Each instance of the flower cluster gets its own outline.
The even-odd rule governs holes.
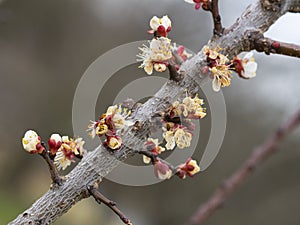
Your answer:
[[[161,37],[157,38],[153,38],[150,43],[150,47],[149,47],[145,45],[143,47],[139,48],[141,51],[141,53],[137,55],[139,61],[143,62],[142,63],[139,68],[143,68],[145,72],[149,75],[153,74],[153,69],[154,69],[158,72],[163,72],[167,69],[168,61],[168,60],[172,58],[171,45],[171,40],[165,37]]]
[[[175,148],[176,144],[178,148],[182,149],[190,146],[192,138],[192,134],[190,130],[187,127],[173,123],[168,123],[167,128],[164,127],[163,130],[164,131],[163,136],[166,142],[166,146],[165,146],[167,150],[172,150]]]
[[[25,134],[22,140],[23,148],[28,152],[32,154],[34,153],[43,154],[48,154],[53,161],[54,158],[54,163],[58,169],[62,169],[65,170],[73,161],[74,163],[74,158],[82,158],[84,150],[83,146],[85,142],[81,138],[71,139],[67,136],[62,137],[58,134],[52,134],[48,141],[49,150],[47,150],[44,143],[42,143],[41,139],[36,132],[32,130],[28,130]]]
[[[54,163],[59,170],[61,169],[65,170],[68,166],[70,166],[72,162],[76,162],[73,160],[76,158],[81,158],[83,155],[83,146],[85,142],[80,138],[73,139],[68,137],[69,136],[64,136],[60,138],[59,137],[61,136],[57,134],[55,134],[50,137],[49,141],[47,142],[53,142],[53,144],[55,140],[51,138],[55,135],[58,141],[60,139],[61,140],[56,143],[61,143],[60,147],[58,148],[54,158]],[[57,147],[59,145],[56,145],[56,149]],[[50,144],[49,147],[50,149]]]
[[[186,148],[184,147],[189,147],[192,139],[192,132],[194,129],[194,125],[191,121],[191,119],[203,119],[206,115],[206,109],[202,107],[205,102],[196,95],[194,98],[187,96],[181,101],[175,101],[165,115],[164,119],[165,125],[163,128],[163,136],[166,142],[166,149],[171,150],[177,145],[180,149]]]
[[[107,112],[100,116],[98,121],[91,121],[89,125],[88,126],[88,130],[89,134],[93,139],[96,135],[100,137],[104,135],[105,135],[106,139],[103,143],[104,146],[109,148],[112,150],[118,150],[122,145],[122,138],[117,135],[117,131],[121,130],[122,129],[126,126],[132,126],[134,123],[131,121],[126,119],[126,117],[130,115],[131,112],[127,110],[127,109],[117,105],[116,105],[108,107]]]
[[[196,173],[200,172],[200,168],[197,163],[196,160],[189,158],[185,163],[178,166],[177,169],[177,173],[180,178],[185,179],[187,175],[191,177],[193,177]]]
[[[170,113],[169,113],[171,118],[178,116],[182,116],[186,117],[190,119],[200,119],[206,116],[206,109],[201,106],[205,103],[204,102],[203,99],[199,99],[197,94],[194,98],[192,98],[189,96],[185,97],[182,101],[183,102],[177,101],[175,101],[170,109]]]
[[[226,56],[218,52],[222,49],[217,48],[215,49],[211,49],[207,46],[205,46],[203,50],[203,54],[205,54],[209,69],[213,77],[213,81],[212,84],[213,90],[217,92],[219,91],[221,87],[225,87],[230,85],[231,81],[231,76],[232,72],[230,67],[229,60]]]
[[[149,42],[149,46],[145,45],[139,48],[140,52],[137,56],[137,61],[142,63],[138,68],[143,68],[148,75],[152,74],[154,70],[158,72],[162,72],[166,71],[168,66],[170,65],[174,66],[178,71],[179,65],[190,57],[193,56],[187,52],[184,46],[176,46],[176,44],[171,45],[171,41],[168,37],[168,33],[172,30],[172,23],[168,16],[164,16],[161,18],[154,16],[150,21],[151,30],[148,31],[149,34],[153,34],[154,38]]]
[[[253,52],[248,52],[246,53],[244,52],[238,55],[239,56],[234,57],[233,62],[233,68],[238,75],[243,78],[247,79],[252,78],[256,76],[257,64],[253,56]]]
[[[209,8],[209,3],[210,5],[211,0],[183,0],[186,2],[191,4],[195,4],[195,9],[198,10],[202,7],[201,6],[206,9]]]
[[[196,95],[195,97],[186,96],[182,100],[178,100],[174,102],[166,112],[162,114],[163,133],[163,137],[165,141],[165,146],[163,147],[159,146],[158,139],[148,138],[144,145],[144,149],[146,150],[147,154],[144,153],[143,158],[144,163],[148,163],[152,162],[154,166],[154,172],[156,176],[160,179],[168,179],[174,174],[178,175],[182,179],[186,177],[186,175],[191,176],[200,171],[199,167],[195,160],[190,159],[184,164],[182,164],[175,168],[171,165],[163,160],[159,159],[159,155],[166,150],[173,150],[176,146],[180,149],[182,149],[190,146],[193,135],[193,130],[195,129],[195,125],[192,123],[192,119],[200,119],[205,117],[206,113],[205,108],[201,107],[205,102]]]

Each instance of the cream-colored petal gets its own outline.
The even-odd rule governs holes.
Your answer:
[[[60,135],[55,133],[51,135],[50,138],[50,139],[55,141],[57,143],[58,142],[62,142],[62,139]]]
[[[244,55],[243,59],[246,60],[251,60],[253,57],[253,52],[248,52]]]
[[[244,71],[243,76],[248,78],[252,78],[256,76],[257,67],[257,63],[255,62],[251,62],[253,61],[246,63],[248,64],[243,65],[244,69]]]
[[[150,21],[150,26],[152,30],[157,31],[157,30],[160,25],[160,19],[156,16],[154,16]]]
[[[212,87],[215,92],[216,92],[220,91],[221,83],[215,76],[212,82]]]
[[[169,170],[164,174],[159,171],[157,172],[158,178],[162,180],[169,179],[172,177],[172,172],[173,171]]]
[[[151,162],[151,158],[147,157],[148,156],[143,155],[143,161],[145,164],[149,164]]]
[[[163,16],[161,20],[162,24],[165,28],[166,29],[169,27],[171,27],[171,21],[167,15],[165,16]]]
[[[144,70],[148,75],[151,75],[153,72],[153,64],[151,63],[147,63],[149,64],[145,65]]]
[[[154,65],[154,69],[158,72],[162,72],[166,71],[167,68],[165,64],[159,63],[155,63]]]

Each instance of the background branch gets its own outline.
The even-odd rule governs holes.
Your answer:
[[[240,185],[246,181],[248,177],[252,174],[255,168],[276,152],[278,146],[283,139],[289,134],[298,126],[300,125],[300,109],[297,113],[286,122],[269,138],[260,146],[254,150],[251,156],[244,162],[242,166],[227,179],[214,193],[209,199],[209,200],[199,207],[199,208],[185,225],[200,225],[204,223],[224,202]]]

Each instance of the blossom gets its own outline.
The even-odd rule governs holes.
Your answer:
[[[171,21],[167,15],[160,18],[159,18],[156,16],[153,17],[150,21],[150,26],[152,30],[147,31],[151,34],[155,34],[156,32],[157,36],[160,36],[167,37],[167,34],[171,31],[172,27],[171,25]]]
[[[217,92],[219,91],[221,87],[225,87],[230,85],[231,84],[231,80],[230,76],[232,72],[232,71],[229,70],[229,66],[225,65],[217,65],[213,67],[209,70],[212,72],[213,76],[213,80],[212,84],[213,90]]]
[[[235,70],[239,75],[240,77],[245,78],[252,78],[256,76],[257,66],[257,64],[253,56],[253,52],[250,52],[246,53],[242,53],[233,59],[233,65]]]
[[[189,96],[188,96],[183,99],[182,103],[185,107],[185,111],[183,113],[184,116],[195,119],[198,118],[204,118],[206,115],[205,108],[201,107],[204,103],[203,99],[198,98],[198,95],[197,95],[193,98],[192,98]]]
[[[211,0],[183,0],[186,2],[191,4],[195,4],[195,9],[198,10],[199,10],[202,4],[207,7],[210,1]]]
[[[90,121],[89,125],[87,130],[90,136],[93,138],[97,135],[100,137],[103,135],[109,134],[109,135],[113,134],[117,131],[115,130],[120,130],[125,126],[131,126],[135,123],[133,122],[124,118],[129,115],[130,115],[131,112],[127,110],[127,109],[117,105],[113,105],[115,106],[110,106],[105,113],[101,115],[98,121]]]
[[[207,61],[210,61],[212,65],[209,66],[213,67],[216,63],[222,64],[226,64],[229,60],[226,56],[220,53],[219,53],[222,49],[220,47],[216,47],[211,49],[210,47],[206,45],[203,49],[203,55],[204,53],[207,57]]]
[[[213,78],[212,86],[214,91],[219,91],[221,87],[225,87],[230,85],[231,81],[231,77],[230,77],[232,72],[230,69],[230,65],[228,64],[229,60],[226,56],[218,52],[222,49],[216,47],[215,49],[211,49],[208,45],[203,48],[203,54],[207,55],[207,60],[209,68],[209,71],[211,71]]]
[[[164,163],[159,160],[154,163],[154,172],[156,177],[162,180],[169,179],[172,177],[173,173],[172,171],[167,164]]]
[[[55,155],[58,150],[61,146],[62,142],[62,139],[60,135],[58,134],[52,134],[49,139],[48,142],[49,149],[51,154],[54,155]]]
[[[167,150],[171,150],[174,149],[175,145],[176,145],[176,141],[174,136],[174,132],[172,131],[165,131],[167,132],[163,133],[163,136],[166,142],[167,142],[165,146]]]
[[[178,166],[177,172],[180,178],[185,179],[187,175],[191,177],[193,177],[196,173],[200,172],[200,168],[197,163],[197,161],[190,158],[185,162],[185,163]]]
[[[174,116],[179,116],[183,115],[185,117],[192,119],[197,119],[204,118],[206,115],[205,108],[201,107],[204,103],[203,99],[198,98],[198,95],[197,95],[193,98],[189,96],[188,96],[183,99],[182,102],[178,101],[175,101],[172,105],[169,113],[171,118],[176,117]]]
[[[36,132],[32,130],[28,130],[24,135],[24,136],[22,139],[23,149],[32,154],[35,153],[39,153],[40,155],[44,149],[44,148],[41,143],[41,139]]]
[[[178,147],[178,148],[182,149],[186,147],[189,147],[192,139],[192,134],[184,129],[183,129],[180,128],[175,131],[174,136],[176,143]]]
[[[178,126],[175,126],[169,130],[164,129],[164,131],[163,136],[166,142],[167,142],[165,146],[167,150],[173,150],[176,144],[178,147],[178,148],[182,149],[186,147],[189,147],[192,139],[192,133],[188,131],[189,130],[185,127],[176,125]]]
[[[115,135],[113,136],[108,136],[106,142],[103,143],[105,147],[107,147],[111,149],[112,150],[116,150],[120,149],[120,148],[122,145],[122,140],[119,136]]]
[[[166,69],[167,59],[168,61],[171,57],[172,59],[171,44],[171,40],[165,37],[158,37],[160,38],[155,38],[151,40],[150,45],[149,47],[145,45],[142,46],[144,47],[139,48],[141,51],[141,53],[137,55],[138,59],[136,60],[143,63],[140,66],[140,68],[144,68],[145,72],[150,76],[153,72],[153,67],[156,71],[160,72],[164,72]],[[159,64],[156,67],[155,64]]]
[[[56,155],[54,159],[54,163],[58,169],[59,170],[64,170],[69,166],[70,166],[73,161],[74,163],[73,157],[70,156],[72,155],[67,155],[62,151],[58,151],[56,154]]]
[[[156,139],[148,138],[147,142],[145,142],[145,146],[148,152],[149,150],[153,155],[157,155],[161,154],[161,152],[165,151],[165,148],[164,148],[160,146],[159,147],[158,139]],[[143,159],[144,163],[148,164],[149,163],[151,162],[151,158],[147,157],[148,156],[143,155]]]
[[[83,146],[85,142],[84,142],[82,138],[71,139],[70,140],[68,136],[64,136],[60,139],[62,139],[62,143],[56,154],[54,159],[54,163],[59,170],[61,169],[65,170],[73,161],[74,163],[74,158],[79,157],[79,158],[83,156]]]
[[[154,61],[159,62],[167,60],[171,58],[172,57],[171,46],[171,40],[165,37],[161,37],[159,38],[155,38],[150,42],[151,58]]]

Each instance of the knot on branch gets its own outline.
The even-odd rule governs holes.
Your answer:
[[[266,11],[270,11],[277,12],[281,10],[281,0],[262,0],[261,2],[263,9],[268,10]]]
[[[263,33],[259,30],[250,30],[246,32],[244,38],[244,46],[243,51],[250,51],[254,49],[255,49],[254,42],[255,44],[256,40],[264,38],[264,37]]]
[[[272,46],[274,45],[270,43],[267,38],[265,38],[263,34],[259,31],[252,31],[248,33],[247,36],[249,43],[249,50],[255,49],[258,52],[265,52],[268,56],[270,53],[274,53],[273,48],[276,48],[276,45]]]

